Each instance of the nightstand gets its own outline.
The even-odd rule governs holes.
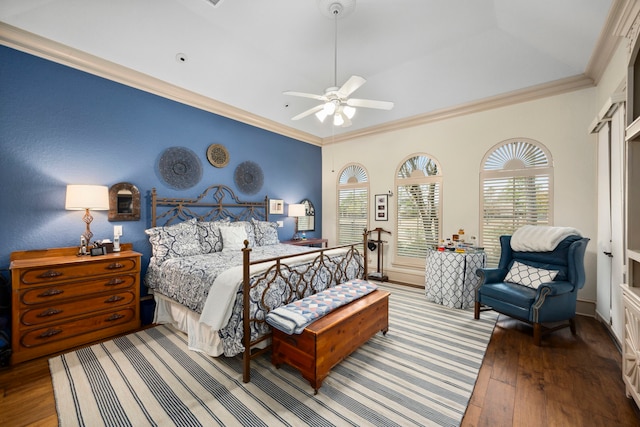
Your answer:
[[[119,334],[137,330],[140,326],[140,274],[141,254],[133,251],[131,244],[123,244],[120,252],[97,256],[77,256],[77,247],[12,252],[11,257],[12,289],[12,364],[65,350]]]
[[[283,241],[280,243],[301,246],[317,246],[321,247],[324,245],[325,248],[328,247],[328,239],[320,238],[310,238],[306,239],[292,240]]]

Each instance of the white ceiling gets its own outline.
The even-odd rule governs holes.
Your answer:
[[[351,97],[393,101],[396,107],[390,111],[359,109],[350,128],[332,128],[329,119],[322,125],[313,115],[294,122],[290,118],[315,105],[318,101],[282,95],[287,90],[321,94],[334,83],[334,19],[319,7],[330,0],[223,0],[215,7],[205,0],[0,0],[0,21],[165,81],[276,122],[322,138],[362,129],[585,73],[613,0],[356,0],[354,11],[338,20],[338,46],[337,81],[339,87],[354,73],[368,80]],[[187,56],[184,63],[175,58],[181,53]]]

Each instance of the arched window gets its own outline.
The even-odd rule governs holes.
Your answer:
[[[369,185],[367,172],[362,166],[355,164],[351,164],[346,166],[339,175],[338,188],[338,199],[337,203],[338,209],[338,213],[337,236],[339,245],[355,243],[362,241],[364,228],[368,228],[368,213]]]
[[[403,162],[398,169],[395,181],[397,192],[396,252],[396,261],[404,261],[411,264],[417,262],[423,264],[427,253],[427,249],[438,244],[441,238],[442,194],[442,182],[441,169],[437,161],[425,154],[414,154]]]
[[[486,248],[488,265],[497,265],[500,255],[499,235],[511,234],[523,225],[552,225],[553,212],[552,208],[553,168],[551,156],[547,149],[539,142],[522,138],[503,141],[492,148],[485,156],[482,163],[481,180],[481,189],[482,193],[480,210],[482,215],[481,228],[481,244]]]

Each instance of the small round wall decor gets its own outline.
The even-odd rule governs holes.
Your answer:
[[[202,177],[202,169],[200,160],[193,151],[185,147],[171,147],[164,151],[159,161],[159,170],[162,177],[167,184],[177,189],[187,189],[192,187],[198,183]]]
[[[208,148],[206,153],[208,161],[215,167],[221,168],[226,166],[229,162],[230,159],[228,151],[223,145],[219,144],[211,144]]]
[[[234,173],[234,179],[236,184],[240,191],[246,194],[255,194],[262,188],[263,182],[263,173],[261,167],[254,162],[246,161],[237,166]]]

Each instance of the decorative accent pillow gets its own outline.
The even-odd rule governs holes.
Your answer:
[[[264,246],[278,244],[280,243],[277,231],[278,225],[274,222],[260,221],[252,218],[251,223],[252,221],[257,246]]]
[[[223,245],[222,237],[220,231],[220,226],[227,225],[229,224],[229,220],[223,220],[219,221],[213,221],[197,222],[198,232],[203,254],[218,252],[222,251]]]
[[[546,283],[554,280],[559,271],[557,270],[550,270],[533,267],[517,261],[514,261],[510,269],[505,278],[505,281],[522,285],[535,289],[537,289],[542,283]]]
[[[236,222],[231,222],[226,226],[231,227],[237,227],[244,228],[246,232],[247,236],[246,238],[249,242],[249,247],[256,247],[256,240],[253,225],[248,221],[234,221]],[[224,241],[223,244],[223,249],[225,249],[224,246]]]
[[[161,263],[170,258],[176,258],[201,254],[202,252],[195,218],[181,223],[173,225],[148,229],[144,231],[149,237],[152,248],[152,252],[155,262]]]
[[[244,248],[244,241],[249,239],[245,227],[227,225],[219,227],[222,238],[223,247],[222,251],[239,250]]]

